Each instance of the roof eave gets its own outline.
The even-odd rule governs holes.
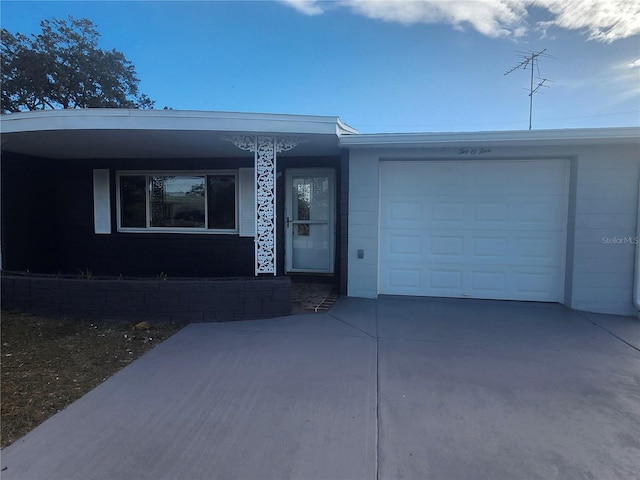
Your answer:
[[[306,134],[337,135],[343,132],[352,134],[354,130],[342,123],[338,117],[302,115],[254,113],[162,110],[110,109],[70,109],[23,112],[3,115],[0,122],[1,132],[5,134],[32,131],[78,130],[179,130],[287,134]]]
[[[364,148],[416,148],[437,147],[500,146],[533,146],[568,144],[640,143],[640,127],[617,127],[609,128],[566,129],[550,130],[482,132],[380,134],[367,134],[340,137],[340,146],[353,149]]]

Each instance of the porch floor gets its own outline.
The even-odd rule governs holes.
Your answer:
[[[337,285],[322,283],[293,282],[291,286],[291,300],[292,314],[311,313],[324,313],[333,305],[338,297],[338,289]]]

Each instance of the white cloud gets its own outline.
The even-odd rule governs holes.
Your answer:
[[[601,41],[608,43],[621,39],[640,34],[640,3],[635,0],[536,0],[535,4],[545,8],[554,15],[555,19],[548,22],[541,22],[542,27],[550,25],[572,30],[586,30],[589,34],[589,39]]]
[[[322,14],[325,10],[317,0],[278,0],[282,3],[285,3],[298,11],[303,14],[312,16]]]
[[[585,85],[586,88],[599,88],[604,89],[610,92],[609,97],[613,103],[624,103],[628,105],[631,100],[636,104],[640,98],[640,59],[621,62],[612,63],[595,74]]]
[[[618,66],[616,70],[620,72],[618,76],[619,82],[624,86],[623,90],[627,95],[629,97],[640,97],[640,58],[632,61],[626,62]]]
[[[493,0],[455,1],[431,0],[417,1],[395,0],[365,1],[361,0],[349,0],[342,2],[350,7],[353,11],[369,17],[389,21],[394,21],[406,24],[419,23],[441,23],[450,24],[457,28],[463,28],[467,23],[481,33],[490,37],[501,37],[514,36],[522,31],[524,25],[523,20],[527,13],[523,5],[513,0]]]
[[[347,8],[355,13],[374,19],[405,24],[425,23],[430,24],[438,23],[451,25],[457,29],[462,29],[466,26],[470,26],[484,35],[494,38],[516,38],[524,36],[529,30],[528,8],[534,6],[544,8],[553,16],[552,20],[538,23],[538,28],[545,31],[550,27],[587,31],[590,39],[611,43],[616,40],[640,34],[640,3],[636,0],[336,0],[331,2],[319,0],[279,0],[306,15],[315,15],[322,14],[330,8],[340,7]]]
[[[638,68],[640,68],[640,59],[637,59],[637,60],[629,62],[630,63],[625,64],[625,67],[629,69]]]

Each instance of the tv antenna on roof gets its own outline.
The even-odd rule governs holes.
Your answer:
[[[540,77],[539,69],[538,65],[539,57],[555,58],[545,53],[546,48],[538,52],[518,52],[523,59],[521,62],[504,73],[505,76],[520,68],[525,70],[530,67],[531,71],[531,77],[529,91],[530,102],[529,115],[529,130],[532,130],[532,120],[533,98],[534,93],[539,93],[540,88],[543,87],[548,88],[548,85],[545,85],[546,82],[550,82],[550,80]],[[534,68],[538,70],[538,75],[537,82],[534,86]]]

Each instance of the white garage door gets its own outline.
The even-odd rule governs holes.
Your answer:
[[[384,294],[545,301],[561,302],[563,293],[565,246],[568,198],[567,191],[567,162],[563,160],[499,161],[448,161],[380,162],[380,220],[379,293]]]

